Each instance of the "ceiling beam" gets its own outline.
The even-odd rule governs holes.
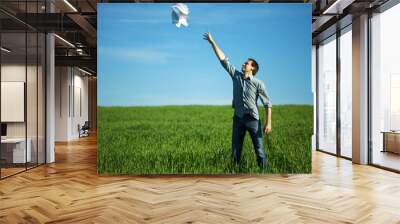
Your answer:
[[[96,72],[97,64],[97,60],[95,57],[87,56],[55,56],[55,65],[58,66],[73,66],[86,67],[91,69],[92,71]]]
[[[67,16],[79,26],[81,27],[83,31],[85,31],[88,36],[91,37],[88,39],[94,39],[94,42],[97,42],[95,41],[97,34],[96,28],[95,28],[88,22],[86,18],[79,14],[75,14],[75,13],[73,14],[67,14]],[[91,43],[91,45],[96,45],[95,43]]]

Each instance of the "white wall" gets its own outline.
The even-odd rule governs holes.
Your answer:
[[[25,82],[26,68],[24,63],[24,65],[14,64],[10,64],[6,65],[2,65],[1,68],[1,81],[18,81]],[[25,122],[7,122],[7,137],[25,137]],[[7,108],[1,108],[1,110],[5,110]]]
[[[78,124],[82,126],[88,119],[88,77],[77,69],[72,67],[56,67],[55,100],[55,118],[56,122],[55,141],[68,141],[79,138]]]
[[[25,82],[7,82],[1,81],[1,109],[2,107],[1,114],[1,122],[24,122],[25,120],[24,116],[25,88]],[[36,104],[35,107],[36,109]]]
[[[56,67],[55,70],[55,141],[68,141],[69,124],[68,126],[69,108],[69,95],[68,97],[70,81],[69,68],[65,67]]]
[[[75,70],[74,71],[75,75],[74,76],[74,84],[73,82],[74,90],[74,97],[73,95],[74,102],[74,106],[72,109],[72,116],[71,125],[72,129],[71,131],[71,135],[75,138],[79,137],[78,128],[78,124],[83,125],[85,121],[88,121],[88,78],[87,76],[83,77],[79,71]],[[76,74],[77,71],[79,72],[77,76]]]

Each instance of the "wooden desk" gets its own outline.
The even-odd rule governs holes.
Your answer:
[[[383,133],[383,151],[381,152],[390,152],[398,154],[400,154],[400,131],[393,132],[391,131],[388,131],[384,132],[380,132]]]
[[[6,163],[20,163],[31,162],[31,139],[27,137],[27,143],[26,152],[25,149],[25,138],[8,138],[4,139],[1,139],[2,149],[2,159],[6,159]]]

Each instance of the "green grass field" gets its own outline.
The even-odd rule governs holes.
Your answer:
[[[311,143],[313,111],[312,106],[286,105],[275,105],[272,109],[272,133],[264,139],[268,163],[267,170],[260,170],[257,165],[256,158],[249,135],[247,132],[242,155],[242,163],[240,167],[233,166],[231,159],[231,138],[233,109],[228,106],[168,106],[146,107],[98,107],[98,156],[97,167],[99,173],[120,174],[220,174],[243,173],[311,173]],[[264,122],[264,109],[260,109],[260,114]]]

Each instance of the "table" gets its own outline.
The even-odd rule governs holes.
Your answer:
[[[398,154],[400,154],[400,131],[384,131],[380,133],[383,133],[383,151],[381,152],[390,152]]]
[[[32,142],[30,138],[24,139],[26,138],[7,138],[5,139],[1,139],[2,150],[1,154],[2,158],[6,160],[6,162],[13,163],[22,163],[31,162],[31,146]],[[25,140],[27,140],[27,149],[25,152]]]

